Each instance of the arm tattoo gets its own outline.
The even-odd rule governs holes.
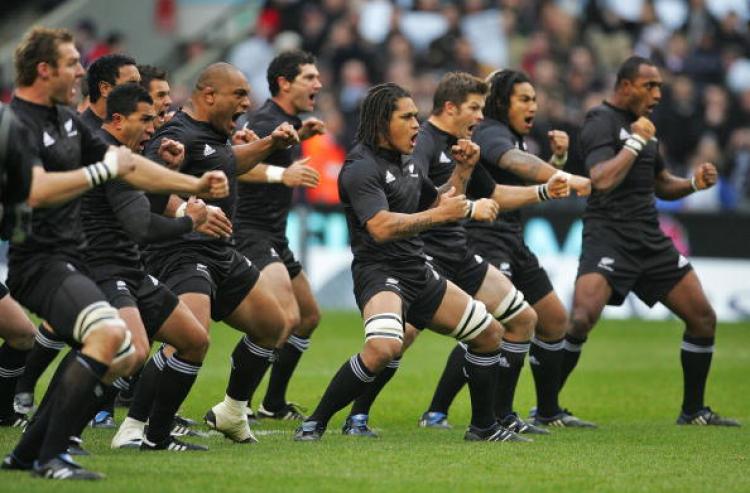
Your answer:
[[[524,179],[530,181],[537,183],[545,182],[554,172],[554,168],[548,163],[533,155],[518,149],[511,149],[503,154],[498,163],[500,167]]]
[[[415,235],[433,226],[434,222],[430,217],[413,218],[409,217],[403,217],[398,219],[394,226],[395,234],[399,237],[407,237]]]

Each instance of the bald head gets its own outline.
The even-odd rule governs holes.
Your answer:
[[[237,118],[243,114],[250,107],[249,88],[245,75],[230,63],[220,62],[208,66],[199,75],[191,97],[191,116],[202,121],[207,121],[218,130],[229,135]]]
[[[217,62],[206,67],[200,74],[196,82],[194,90],[196,92],[201,91],[208,87],[214,88],[215,90],[220,88],[224,85],[231,82],[236,82],[239,77],[244,80],[244,76],[234,65],[224,62]]]

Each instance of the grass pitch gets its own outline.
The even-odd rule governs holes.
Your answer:
[[[382,434],[378,440],[345,437],[339,432],[345,413],[335,416],[323,441],[316,443],[292,443],[293,423],[267,422],[256,428],[261,443],[253,445],[235,445],[219,436],[194,440],[208,444],[210,453],[183,454],[109,450],[110,431],[88,430],[84,439],[93,456],[80,460],[84,465],[108,475],[104,482],[88,484],[36,480],[23,473],[0,473],[0,492],[129,492],[287,492],[292,491],[369,492],[600,491],[750,491],[750,323],[720,325],[706,402],[720,413],[743,420],[745,426],[739,430],[675,426],[683,387],[678,352],[682,325],[677,321],[661,322],[621,321],[600,323],[585,347],[580,364],[562,396],[562,403],[584,418],[598,422],[599,430],[557,430],[530,443],[463,443],[462,435],[469,417],[468,392],[464,389],[451,409],[450,420],[456,427],[449,431],[417,429],[417,418],[426,409],[452,342],[428,332],[419,337],[372,411],[371,424]],[[327,313],[290,386],[289,398],[312,409],[336,370],[350,355],[359,350],[363,339],[360,318],[354,313]],[[210,354],[182,413],[197,420],[223,396],[228,370],[228,357],[239,335],[219,324],[213,328]],[[531,373],[524,369],[516,398],[516,408],[523,416],[534,403]],[[13,429],[0,429],[0,452],[11,451],[19,432]],[[264,383],[254,401],[256,407],[263,394]]]

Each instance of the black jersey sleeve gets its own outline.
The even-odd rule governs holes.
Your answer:
[[[414,163],[416,163],[420,170],[424,175],[429,176],[431,164],[435,158],[434,154],[435,150],[435,143],[430,133],[424,130],[420,130],[417,138],[415,147],[411,156]]]
[[[618,151],[618,146],[617,135],[612,129],[612,120],[603,112],[588,114],[581,131],[580,141],[582,154],[586,168],[590,169],[597,164],[610,159],[616,155]]]
[[[29,131],[16,119],[7,114],[7,118],[13,118],[10,123],[7,148],[6,152],[7,180],[8,185],[4,191],[8,196],[2,200],[6,204],[15,204],[25,201],[28,197],[31,189],[32,177],[32,167],[37,166],[43,166],[37,153],[35,145]]]
[[[477,165],[474,169],[467,185],[466,193],[468,197],[472,199],[489,198],[493,196],[496,184],[493,178],[483,165]]]
[[[81,144],[82,142],[81,156],[82,160],[81,165],[84,166],[102,160],[109,147],[110,146],[106,143],[98,136],[76,116],[76,128],[81,134]]]
[[[134,189],[125,183],[116,180],[105,184],[106,197],[123,229],[138,243],[146,243],[173,238],[192,231],[193,223],[191,217],[186,217],[174,219],[155,214],[150,211],[150,204],[144,193]]]
[[[516,148],[516,146],[512,135],[506,127],[501,125],[493,125],[484,127],[483,131],[475,132],[473,140],[480,148],[480,155],[481,159],[488,163],[496,165],[502,156],[510,150]]]
[[[382,210],[389,210],[388,202],[378,170],[375,164],[367,161],[354,161],[341,175],[341,185],[360,224],[364,225],[376,214]]]

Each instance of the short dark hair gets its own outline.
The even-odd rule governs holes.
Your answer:
[[[627,80],[632,82],[636,79],[639,73],[640,66],[643,65],[655,66],[655,63],[649,59],[639,56],[631,56],[623,62],[618,70],[615,85],[617,88],[623,81]]]
[[[14,56],[15,74],[15,84],[20,87],[27,87],[32,85],[37,78],[37,67],[39,63],[45,62],[56,69],[59,56],[59,44],[72,43],[74,39],[70,31],[63,29],[52,29],[41,27],[35,27],[28,31],[16,48]]]
[[[114,86],[121,67],[129,65],[136,65],[134,58],[123,54],[108,54],[94,61],[89,67],[87,73],[87,82],[89,90],[90,102],[95,103],[100,99],[101,95],[99,87],[99,82],[106,82]]]
[[[484,116],[503,122],[508,122],[508,113],[510,106],[510,101],[515,85],[522,83],[531,83],[530,79],[524,72],[507,69],[495,73],[489,78],[490,87],[485,106]]]
[[[162,80],[167,81],[168,75],[166,71],[158,67],[151,65],[138,65],[137,67],[141,77],[140,84],[142,87],[148,91],[150,91],[150,84],[152,80]]]
[[[356,140],[373,148],[377,148],[379,136],[387,137],[389,132],[389,125],[392,114],[396,109],[398,100],[405,97],[412,97],[408,91],[394,83],[384,83],[371,87],[360,107],[360,113],[359,126],[357,131]]]
[[[267,79],[270,92],[272,96],[276,96],[280,89],[278,82],[278,77],[282,77],[291,82],[300,74],[300,65],[312,64],[316,64],[316,58],[310,53],[300,50],[293,50],[280,53],[271,62],[267,71]]]
[[[107,100],[106,117],[104,122],[111,122],[115,114],[119,114],[126,117],[135,112],[139,103],[153,104],[153,101],[148,92],[136,82],[130,82],[115,87],[111,92]]]
[[[486,82],[466,72],[449,72],[442,77],[434,94],[432,115],[440,115],[446,102],[450,102],[457,106],[459,106],[465,102],[470,94],[474,94],[485,95],[488,90],[488,86]]]

